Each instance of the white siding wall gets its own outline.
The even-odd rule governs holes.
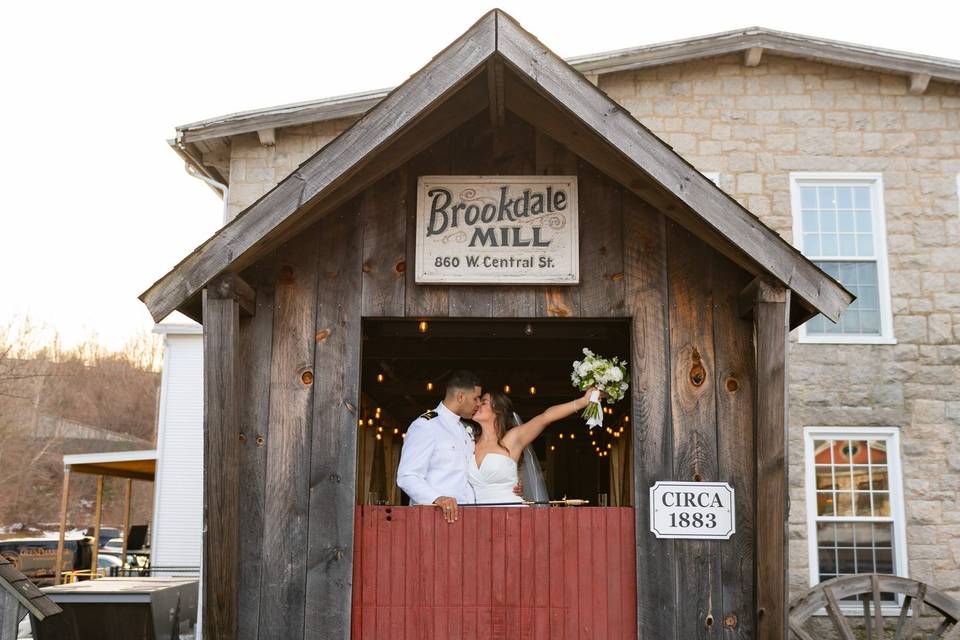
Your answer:
[[[162,373],[160,410],[158,418],[157,463],[152,541],[152,563],[156,566],[200,566],[202,554],[203,384],[202,335],[194,333],[180,334],[170,332],[165,335],[164,369]]]

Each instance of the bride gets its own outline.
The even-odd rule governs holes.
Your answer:
[[[496,504],[501,505],[522,503],[523,498],[514,494],[513,489],[518,483],[518,464],[524,449],[536,439],[549,424],[582,410],[588,405],[593,388],[587,390],[581,398],[551,407],[528,421],[512,428],[507,427],[513,423],[514,413],[512,403],[507,395],[497,390],[482,395],[479,407],[473,415],[473,420],[482,430],[476,440],[474,453],[468,471],[469,481],[475,492],[476,504]]]

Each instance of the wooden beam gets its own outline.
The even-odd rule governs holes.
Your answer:
[[[258,138],[261,145],[266,146],[274,146],[276,142],[276,128],[265,128],[257,131]]]
[[[787,360],[790,291],[778,283],[768,285],[764,283],[757,286],[753,311],[757,378],[755,425],[756,480],[757,494],[756,523],[756,558],[757,638],[786,639],[788,619],[787,588],[788,544],[788,447]]]
[[[231,299],[237,302],[241,310],[248,316],[253,316],[256,312],[256,291],[235,273],[226,273],[211,281],[208,286],[212,296],[217,299],[224,300]]]
[[[591,72],[586,72],[582,74],[588,81],[595,86],[599,86],[599,73]]]
[[[831,320],[836,321],[842,311],[853,300],[853,296],[732,198],[720,189],[604,93],[593,86],[580,74],[529,34],[504,13],[498,11],[497,50],[524,81],[532,86],[544,97],[575,116],[585,129],[594,132],[634,165],[636,178],[625,185],[629,187],[645,174],[730,243],[752,257],[753,261],[790,288]],[[540,127],[540,118],[530,120]]]
[[[132,491],[132,486],[133,480],[128,478],[125,484],[124,509],[124,514],[122,534],[123,535],[122,542],[121,559],[122,567],[126,562],[126,557],[128,548],[130,521],[130,514]]]
[[[232,286],[217,286],[203,291],[204,346],[204,463],[203,472],[204,512],[203,534],[203,633],[205,637],[232,640],[236,638],[239,565],[238,553],[239,467],[239,400],[238,375],[240,304]]]
[[[931,78],[931,74],[921,73],[914,73],[909,76],[909,93],[916,95],[920,95],[926,92]]]
[[[785,302],[786,296],[784,288],[771,278],[763,276],[758,276],[752,280],[740,293],[738,297],[738,310],[741,318],[748,318],[753,316],[758,302]]]
[[[55,585],[60,585],[62,574],[63,556],[65,537],[65,529],[70,481],[70,468],[64,468],[64,477],[62,490],[58,541],[57,554],[55,562]]]
[[[756,67],[760,64],[762,56],[764,50],[763,47],[755,46],[757,47],[750,47],[744,51],[744,65],[747,67]]]
[[[505,117],[503,66],[502,61],[492,58],[487,62],[488,106],[491,126],[497,130],[504,125]]]
[[[96,576],[98,569],[99,536],[100,532],[102,516],[102,504],[104,485],[104,475],[97,475],[96,494],[95,519],[94,529],[93,544],[90,570],[92,576]]]

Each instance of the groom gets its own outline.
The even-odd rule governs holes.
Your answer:
[[[474,492],[468,480],[469,457],[474,455],[474,438],[461,418],[471,418],[479,406],[481,394],[480,379],[470,371],[459,370],[452,373],[447,382],[444,400],[434,410],[424,413],[411,424],[404,438],[397,475],[397,484],[410,498],[411,505],[425,505],[434,504],[440,507],[447,522],[451,523],[457,520],[457,503],[475,503]]]

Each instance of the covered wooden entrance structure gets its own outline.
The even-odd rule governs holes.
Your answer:
[[[853,297],[500,10],[492,11],[358,121],[195,251],[141,296],[156,320],[177,309],[205,324],[205,453],[204,632],[209,638],[348,638],[357,627],[358,599],[389,573],[357,571],[356,525],[356,445],[362,318],[624,318],[630,321],[634,471],[634,535],[616,551],[636,560],[632,615],[617,614],[635,628],[566,625],[564,605],[557,612],[563,637],[699,638],[724,636],[782,638],[786,628],[786,342],[788,330],[819,312],[835,321]],[[578,181],[580,221],[580,281],[576,286],[418,285],[414,279],[416,185],[419,175],[574,175]],[[736,534],[728,541],[658,539],[649,531],[647,490],[658,480],[727,481],[736,489]],[[362,629],[354,637],[441,637],[451,627],[415,623]],[[489,617],[460,633],[464,637],[514,637]],[[513,593],[523,607],[540,597],[522,582]],[[426,528],[440,526],[439,516],[428,511],[412,516]],[[442,606],[434,606],[434,615],[454,616]]]

